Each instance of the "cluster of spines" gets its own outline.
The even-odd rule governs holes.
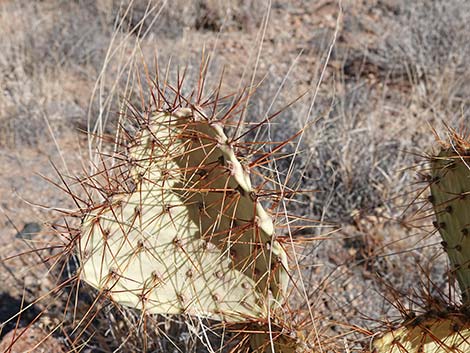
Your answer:
[[[133,164],[133,173],[136,183],[136,191],[125,198],[121,197],[117,200],[120,208],[105,205],[103,209],[94,212],[84,223],[83,253],[94,253],[94,259],[82,258],[85,280],[102,289],[105,281],[108,293],[114,293],[109,287],[109,273],[114,280],[112,285],[118,288],[114,298],[125,296],[122,301],[129,305],[143,309],[143,304],[138,305],[129,295],[142,296],[137,289],[127,290],[119,285],[117,277],[132,277],[129,268],[138,273],[135,282],[149,282],[155,270],[149,272],[152,267],[161,269],[159,276],[162,282],[166,279],[179,289],[175,291],[173,301],[180,301],[179,310],[189,313],[229,320],[230,314],[217,313],[210,307],[231,301],[231,308],[238,306],[240,315],[258,317],[265,309],[266,303],[258,303],[259,309],[254,305],[270,292],[274,297],[273,305],[283,303],[286,289],[287,269],[286,256],[281,246],[273,238],[273,223],[255,197],[247,174],[226,142],[227,138],[219,126],[209,122],[189,109],[182,109],[169,114],[156,114],[149,130],[143,133],[130,151]],[[226,302],[216,294],[214,287],[207,293],[193,291],[190,296],[195,301],[201,300],[199,311],[186,310],[182,302],[183,278],[189,280],[214,274],[220,282],[212,284],[226,291]],[[152,253],[146,263],[138,256],[139,268],[133,268],[134,264],[130,257],[146,251]],[[175,313],[175,309],[163,308],[156,303],[151,311],[158,313]],[[150,293],[159,287],[155,284],[142,291]],[[245,289],[238,297],[232,297],[240,286]],[[236,282],[226,287],[222,282],[232,278]],[[141,276],[144,267],[149,273],[147,280]],[[253,287],[260,289],[256,294],[246,292]],[[143,220],[149,213],[151,219],[142,224]],[[159,256],[169,255],[168,263]],[[210,296],[214,302],[211,306],[206,299]],[[113,243],[111,235],[118,239],[118,243]],[[214,282],[209,278],[205,278],[206,284]],[[208,268],[219,262],[215,269]]]
[[[174,135],[176,139],[192,135],[196,139],[207,139],[229,158],[219,159],[221,169],[233,172],[232,178],[236,180],[236,187],[219,188],[227,201],[232,193],[254,208],[236,217],[225,217],[233,220],[232,231],[219,233],[211,231],[199,238],[203,252],[217,254],[215,263],[226,266],[222,272],[214,269],[210,272],[215,280],[223,280],[228,270],[238,279],[242,289],[249,292],[253,300],[239,301],[235,307],[245,306],[243,310],[215,310],[201,313],[207,317],[223,320],[223,324],[244,337],[239,340],[262,352],[280,351],[293,352],[299,349],[294,321],[284,316],[291,311],[285,304],[293,288],[287,285],[289,278],[285,243],[293,239],[288,236],[276,236],[270,214],[261,207],[261,199],[267,199],[273,211],[285,199],[297,193],[271,178],[265,179],[260,190],[251,187],[249,173],[265,178],[256,168],[267,165],[287,143],[295,139],[297,134],[287,141],[257,141],[243,142],[244,137],[266,125],[283,111],[276,112],[258,123],[244,126],[238,117],[244,115],[249,95],[243,90],[239,95],[220,97],[220,85],[209,95],[204,94],[206,64],[203,63],[198,88],[186,96],[182,94],[184,74],[174,87],[162,81],[157,69],[155,80],[148,78],[150,102],[137,109],[130,103],[118,129],[118,136],[97,136],[100,145],[107,140],[114,151],[113,156],[98,147],[90,171],[85,171],[86,177],[69,177],[58,172],[62,184],[52,182],[72,198],[78,209],[73,211],[59,210],[62,214],[83,220],[78,228],[67,220],[54,226],[61,244],[54,243],[55,255],[48,258],[52,266],[51,273],[57,273],[59,279],[53,293],[67,296],[64,311],[73,313],[68,340],[70,347],[75,348],[84,342],[95,317],[99,316],[103,307],[112,303],[122,310],[115,297],[126,292],[125,288],[118,288],[120,280],[133,282],[132,278],[125,278],[126,269],[118,264],[130,265],[130,257],[137,258],[148,251],[146,241],[137,239],[129,251],[122,251],[123,259],[114,252],[96,250],[91,239],[94,232],[102,249],[109,248],[108,243],[119,233],[128,234],[124,227],[133,227],[143,216],[141,196],[136,197],[134,207],[123,213],[124,204],[132,194],[141,195],[159,188],[148,181],[155,177],[149,165],[159,160],[152,155],[147,159],[137,156],[142,135],[129,132],[135,130],[150,134],[147,146],[162,146],[150,131],[156,116],[189,116],[198,118],[185,123],[184,132]],[[162,281],[162,274],[152,270],[145,285],[135,287],[127,306],[143,309],[142,322],[147,322],[145,313],[149,312],[148,289],[156,287],[150,284]],[[89,291],[91,287],[80,285],[94,277],[92,285],[99,290],[87,309],[80,304],[83,290]],[[206,171],[200,169],[196,174],[191,167],[181,167],[176,163],[170,169],[178,175],[195,174],[201,179],[208,177]],[[183,239],[174,236],[167,245],[186,253],[185,257],[189,258]],[[180,293],[174,293],[180,308],[185,308],[191,300]],[[198,121],[214,132],[215,136],[194,129]],[[223,296],[213,292],[209,297],[213,302],[224,301]],[[171,215],[176,205],[163,205],[162,211]],[[187,278],[194,278],[198,271],[187,269],[183,275]],[[161,180],[171,178],[173,174],[163,167]],[[252,228],[249,240],[239,238],[238,234],[247,233],[246,228]],[[204,213],[205,206],[199,202],[193,214]],[[80,264],[76,271],[69,261],[76,261],[77,253]],[[297,229],[292,220],[296,217],[289,215],[289,228]],[[232,138],[224,135],[225,127],[231,128]],[[189,189],[183,186],[178,197],[182,198]],[[192,314],[191,310],[178,309],[173,312]],[[273,146],[268,153],[262,149],[267,143]],[[119,250],[129,242],[127,238],[118,245]],[[247,261],[236,260],[240,252]],[[267,183],[274,186],[272,190],[264,190]],[[116,224],[115,229],[106,226],[106,222]],[[37,251],[50,251],[48,246]],[[43,301],[49,296],[43,296],[36,301]],[[203,143],[197,150],[204,150]]]
[[[215,170],[229,171],[229,175],[212,177],[215,181],[228,180],[236,183],[230,187],[220,185],[216,188],[196,186],[198,193],[222,193],[224,201],[216,200],[213,204],[228,204],[234,200],[243,204],[237,211],[238,215],[224,218],[230,219],[229,231],[218,232],[206,226],[200,237],[204,251],[212,249],[226,257],[230,268],[223,271],[242,274],[245,281],[239,281],[245,290],[249,290],[252,300],[242,300],[233,307],[244,303],[244,309],[230,312],[227,308],[201,312],[186,310],[188,301],[182,293],[175,293],[180,305],[179,313],[196,314],[231,322],[251,322],[245,332],[259,331],[257,340],[249,340],[251,346],[264,340],[262,351],[270,352],[272,346],[295,351],[298,346],[293,336],[266,334],[267,327],[271,328],[275,325],[285,326],[281,308],[288,298],[288,288],[287,257],[281,243],[275,240],[274,227],[271,218],[259,203],[264,191],[259,192],[251,187],[249,172],[254,170],[258,164],[265,164],[281,147],[273,149],[271,153],[264,153],[249,165],[241,165],[236,149],[254,154],[257,142],[245,144],[239,139],[244,135],[228,139],[222,128],[234,114],[243,99],[236,99],[234,105],[217,120],[213,111],[206,116],[203,112],[217,101],[207,101],[195,106],[181,96],[179,91],[174,93],[181,98],[173,102],[177,104],[169,109],[158,108],[155,113],[147,113],[143,119],[136,112],[140,132],[135,137],[127,133],[126,152],[120,158],[125,160],[117,168],[120,175],[130,175],[131,179],[124,182],[126,189],[107,193],[106,202],[101,205],[95,205],[85,212],[85,219],[81,237],[81,253],[86,255],[82,262],[86,264],[93,249],[87,249],[84,241],[91,232],[86,224],[92,222],[98,208],[109,211],[116,206],[120,208],[126,195],[137,190],[156,189],[148,180],[170,178],[176,174],[190,184],[173,188],[189,209],[190,219],[206,214],[209,223],[214,223],[214,215],[208,215],[207,209],[214,211],[214,207],[207,208],[207,200],[194,202],[198,207],[188,206],[192,203],[191,196],[194,180],[210,179],[211,168],[203,168],[188,165],[189,155],[186,149],[180,156],[167,147],[182,143],[178,139],[186,140],[184,149],[193,142],[198,146],[192,150],[211,156],[206,150],[211,145],[223,154],[213,163],[218,165]],[[159,125],[161,116],[187,120],[180,131],[172,136],[173,141],[162,145],[161,136],[157,137],[152,131],[152,126]],[[99,295],[117,301],[113,296],[113,287],[124,274],[114,266],[108,266],[108,274],[95,276],[94,286],[100,289]],[[165,154],[172,156],[174,164],[169,168],[158,166],[164,175],[153,175],[154,170],[150,165],[162,163],[157,155],[140,156],[149,147],[167,148]],[[182,239],[176,237],[172,239],[172,245],[185,252]],[[269,191],[274,203],[285,196],[277,192]],[[170,103],[162,96],[162,91],[158,90],[158,105]],[[224,302],[224,296],[211,294],[212,302]],[[133,300],[127,304],[142,309],[150,305],[138,304]],[[226,209],[219,209],[220,213],[233,212],[233,206],[227,205]],[[194,277],[194,272],[189,269],[183,274],[188,278]],[[223,279],[222,270],[214,271],[214,276]],[[164,211],[170,213],[174,206],[166,205]],[[155,279],[162,280],[161,274],[155,273]],[[100,229],[100,233],[106,238],[106,230]],[[108,170],[104,174],[108,177],[114,173]],[[95,260],[97,267],[103,267],[103,259],[100,264]],[[262,122],[249,130],[262,127]],[[278,112],[265,120],[269,122]],[[87,280],[85,270],[81,279]],[[126,169],[126,162],[130,167],[130,174]],[[141,216],[142,211],[138,210],[135,214]],[[142,249],[144,242],[137,242]],[[203,224],[203,219],[194,223]],[[170,126],[166,120],[162,125]],[[122,293],[122,287],[115,292]],[[268,344],[273,338],[276,342]],[[182,101],[187,107],[181,107]],[[235,258],[240,255],[242,260]],[[106,282],[106,287],[100,284]],[[251,285],[246,284],[251,280]]]

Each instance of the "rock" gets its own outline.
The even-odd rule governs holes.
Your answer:
[[[35,222],[30,222],[32,223],[26,223],[21,231],[18,232],[15,236],[15,237],[20,239],[31,240],[33,236],[40,232],[41,228],[40,224],[39,224]]]
[[[0,343],[0,352],[9,353],[64,353],[67,351],[62,343],[54,337],[50,336],[48,337],[47,333],[39,328],[33,326],[29,328],[20,328],[16,330],[12,330],[4,336]]]

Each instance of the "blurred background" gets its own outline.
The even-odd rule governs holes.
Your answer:
[[[59,173],[67,178],[86,173],[94,134],[112,136],[124,106],[130,103],[140,107],[142,87],[138,81],[148,71],[152,77],[157,65],[172,81],[185,68],[187,88],[197,85],[202,56],[210,56],[207,86],[216,86],[224,71],[222,90],[226,94],[259,85],[248,103],[247,120],[259,122],[304,93],[303,98],[288,108],[258,138],[282,141],[306,126],[303,139],[286,146],[285,152],[301,151],[297,158],[283,158],[277,166],[282,175],[292,163],[295,167],[290,182],[296,189],[317,191],[298,195],[288,206],[291,213],[318,220],[320,227],[304,236],[317,236],[324,233],[323,222],[340,230],[323,240],[308,242],[299,258],[309,299],[320,319],[320,332],[353,351],[362,349],[367,343],[362,334],[344,322],[371,330],[399,319],[405,310],[419,310],[420,303],[407,299],[415,292],[427,304],[447,292],[447,265],[429,217],[415,217],[422,201],[412,203],[423,186],[424,160],[435,144],[434,128],[445,137],[445,125],[464,130],[470,119],[470,20],[470,3],[463,0],[410,1],[401,0],[363,1],[293,0],[289,1],[221,0],[170,1],[128,0],[0,0],[0,258],[6,259],[29,250],[39,238],[49,236],[48,226],[62,216],[57,210],[75,208],[72,199],[53,183],[60,181]],[[0,322],[5,321],[23,305],[54,288],[43,275],[47,270],[40,258],[22,256],[0,262]],[[0,332],[3,337],[16,326],[32,325],[40,338],[50,323],[61,319],[62,304],[53,302],[29,310],[19,321],[9,321]],[[88,352],[139,351],[118,341],[114,346],[104,333],[102,339],[92,338],[82,348]],[[58,329],[45,342],[58,349],[70,349],[65,333]],[[47,313],[35,321],[35,311]]]

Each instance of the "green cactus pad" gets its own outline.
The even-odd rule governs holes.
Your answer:
[[[268,308],[284,303],[288,282],[286,253],[278,242],[273,239],[274,227],[271,219],[258,201],[248,175],[237,158],[219,124],[210,122],[200,114],[189,109],[181,109],[172,113],[162,113],[155,115],[129,148],[131,170],[136,190],[131,194],[112,199],[111,204],[96,209],[85,218],[82,228],[83,236],[80,246],[80,258],[82,266],[82,279],[109,295],[111,299],[121,304],[155,313],[168,314],[185,313],[228,322],[240,322],[250,318],[266,317]]]
[[[466,353],[470,352],[470,325],[460,314],[450,315],[446,318],[426,318],[418,317],[409,324],[387,333],[373,342],[373,352],[380,353]]]
[[[431,191],[431,201],[434,207],[436,218],[435,226],[439,231],[443,239],[442,244],[447,253],[461,290],[464,304],[468,304],[470,297],[470,180],[470,159],[462,153],[466,151],[460,151],[451,147],[443,150],[435,157],[431,161],[432,172]]]

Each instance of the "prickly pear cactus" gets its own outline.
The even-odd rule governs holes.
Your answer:
[[[380,353],[384,352],[389,353],[461,353],[470,352],[470,323],[461,315],[456,315],[440,318],[428,318],[418,317],[407,325],[387,333],[378,339],[374,341],[373,347],[376,353]]]
[[[459,285],[462,298],[462,307],[450,313],[446,312],[431,317],[419,316],[395,330],[387,333],[373,342],[373,347],[377,353],[421,353],[470,352],[470,323],[468,313],[470,301],[470,145],[466,139],[451,130],[452,136],[449,143],[441,142],[441,151],[430,159],[431,170],[430,187],[431,195],[429,199],[433,205],[436,218],[434,224],[442,238],[442,244],[446,252]]]
[[[434,207],[436,218],[435,225],[442,237],[442,245],[447,253],[454,272],[458,281],[464,303],[469,305],[470,295],[470,175],[470,151],[462,147],[450,146],[441,151],[438,155],[431,160],[432,173],[431,190],[431,201]]]
[[[147,125],[129,146],[128,156],[135,190],[131,193],[112,198],[109,202],[94,208],[83,221],[80,246],[81,278],[117,303],[152,313],[197,315],[227,322],[241,322],[251,318],[266,318],[268,310],[281,306],[284,301],[288,283],[286,253],[278,242],[274,240],[274,227],[271,218],[262,207],[251,185],[249,176],[238,159],[219,122],[211,122],[196,110],[182,108],[170,113],[159,113],[153,116]]]

